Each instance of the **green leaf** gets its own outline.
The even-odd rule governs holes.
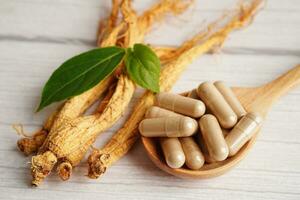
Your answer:
[[[123,48],[113,47],[108,47],[104,48],[99,48],[91,50],[76,56],[70,59],[65,62],[57,69],[53,73],[45,85],[43,89],[41,100],[40,104],[37,110],[38,112],[46,106],[54,102],[60,101],[65,99],[71,97],[78,95],[86,91],[94,86],[104,79],[115,70],[118,65],[122,60],[125,54],[125,50]]]
[[[133,48],[128,48],[126,54],[125,59],[125,63],[127,71],[127,72],[132,80],[136,83],[142,87],[150,90],[154,92],[159,92],[159,87],[160,65],[160,61],[158,57],[156,55],[148,46],[141,44],[135,44]]]

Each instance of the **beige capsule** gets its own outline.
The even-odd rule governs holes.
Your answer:
[[[209,154],[207,146],[205,142],[201,133],[200,133],[196,135],[199,137],[196,137],[198,141],[199,145],[205,159],[205,162],[211,164],[209,163],[217,162],[211,158]]]
[[[201,150],[205,159],[206,164],[207,163],[210,163],[217,162],[211,158],[208,151],[207,146],[205,142],[201,133],[200,133],[196,135],[198,137],[196,137],[199,144]],[[223,136],[226,137],[228,135],[229,131],[228,129],[222,129]]]
[[[257,131],[260,127],[263,121],[263,118],[259,115],[255,113],[249,113],[240,119],[240,120],[237,124],[226,137],[226,142],[228,146],[229,150],[229,156],[232,156],[236,154],[248,140],[252,139],[251,138]]]
[[[183,116],[179,116],[175,117],[167,117],[155,118],[145,119],[140,122],[139,127],[140,134],[146,137],[185,137],[193,135],[196,131],[197,131],[198,127],[197,121],[189,117]]]
[[[194,141],[193,137],[180,137],[179,140],[182,146],[185,156],[186,159],[185,163],[188,168],[195,170],[200,169],[204,164],[205,160],[200,148],[199,148],[198,144]]]
[[[179,142],[178,138],[160,138],[160,143],[165,159],[168,166],[172,168],[179,168],[183,166],[185,162],[185,155],[182,148],[180,141]]]
[[[201,84],[200,84],[197,90],[198,95],[209,109],[217,118],[223,128],[230,128],[232,127],[236,124],[237,120],[237,116],[229,105],[226,101],[222,95],[214,85],[213,83],[209,82],[205,82]]]
[[[194,99],[196,99],[201,100],[197,93],[197,89],[192,89],[194,90],[189,91],[187,95],[187,97]],[[212,113],[207,106],[206,108],[205,106],[205,112],[206,114],[210,113],[211,114]]]
[[[157,94],[156,98],[156,102],[157,106],[165,108],[169,110],[174,111],[178,113],[197,118],[201,116],[205,113],[205,106],[203,102],[202,101],[190,98],[175,94],[164,92]]]
[[[218,81],[214,83],[215,86],[218,90],[223,96],[227,102],[231,107],[233,111],[234,111],[238,118],[239,119],[246,114],[246,111],[234,93],[231,89],[231,88],[226,85],[223,81]]]
[[[152,106],[146,111],[145,118],[152,118],[167,117],[171,117],[184,116],[182,115],[181,115],[172,111],[167,110],[156,106]]]
[[[210,156],[213,160],[220,161],[224,160],[228,157],[229,151],[223,135],[222,130],[215,116],[214,116],[210,114],[205,114],[207,115],[202,116],[199,122],[200,127],[203,138],[207,146],[208,151]]]

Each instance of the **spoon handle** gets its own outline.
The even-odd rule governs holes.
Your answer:
[[[253,88],[243,89],[238,93],[243,104],[248,111],[252,111],[257,112],[265,116],[271,107],[274,102],[291,89],[300,83],[300,63],[298,65],[272,81],[266,84],[259,87]]]
[[[270,102],[268,103],[272,103],[280,97],[286,93],[291,89],[296,86],[300,84],[300,64],[297,65],[297,66],[288,71],[284,74],[272,81],[268,83],[263,86],[264,92],[265,92],[263,96]]]

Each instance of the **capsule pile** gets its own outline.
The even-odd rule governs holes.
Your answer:
[[[200,84],[197,89],[192,90],[188,93],[187,97],[170,93],[161,93],[157,94],[156,105],[149,108],[145,115],[145,119],[139,124],[139,132],[145,137],[158,137],[167,165],[172,168],[181,168],[184,164],[190,169],[195,170],[199,169],[206,163],[211,163],[225,160],[229,157],[234,156],[243,146],[256,132],[262,124],[262,117],[256,113],[251,112],[247,113],[232,90],[221,81],[215,82],[205,82]]]

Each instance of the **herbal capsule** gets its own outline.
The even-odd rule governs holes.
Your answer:
[[[206,163],[210,163],[217,162],[211,158],[209,154],[207,146],[205,142],[201,133],[200,133],[196,135],[196,137],[198,141],[199,145],[205,159],[205,160]]]
[[[195,170],[200,169],[204,164],[205,160],[203,155],[197,143],[194,141],[193,137],[181,137],[183,138],[179,138],[179,140],[182,146],[186,159],[185,164],[186,164],[188,168]]]
[[[161,93],[157,94],[157,102],[156,102],[159,107],[162,107],[175,112],[189,116],[196,118],[200,117],[201,116],[205,113],[205,106],[203,102],[199,100],[193,99],[179,95],[170,93]]]
[[[165,159],[168,166],[172,168],[179,168],[183,166],[185,162],[185,157],[181,144],[178,139],[179,138],[160,138],[160,143]]]
[[[145,118],[154,118],[165,117],[169,117],[184,116],[179,114],[178,114],[174,112],[168,110],[155,106],[151,106],[147,111],[145,115]]]
[[[144,119],[139,125],[139,130],[142,135],[146,137],[185,137],[193,135],[197,130],[198,126],[197,121],[189,117],[182,116],[178,116],[176,117],[152,118],[148,119]]]
[[[196,99],[201,100],[197,93],[197,89],[192,89],[194,90],[189,91],[187,95],[187,97],[194,99]],[[207,114],[211,114],[212,113],[208,107],[205,108],[205,113]]]
[[[197,93],[197,89],[192,89],[194,90],[189,91],[187,97],[194,99],[200,99]]]
[[[210,114],[205,114],[199,121],[199,123],[202,135],[205,142],[210,156],[213,160],[220,161],[224,160],[227,158],[229,151],[226,143],[220,126],[217,120],[214,116]]]
[[[263,118],[257,114],[253,113],[249,113],[240,119],[240,120],[237,124],[226,137],[226,142],[228,146],[229,150],[229,156],[232,156],[236,154],[249,139],[255,134],[262,124]]]
[[[205,104],[210,110],[217,118],[220,124],[223,128],[230,128],[234,126],[236,124],[237,120],[237,116],[221,94],[214,85],[210,82],[205,82],[201,84],[200,84],[197,90],[198,96],[203,100]]]
[[[233,111],[234,111],[238,118],[239,119],[246,114],[246,112],[244,108],[241,104],[240,102],[234,93],[231,89],[230,87],[226,86],[226,84],[225,83],[221,81],[218,81],[214,83],[215,86],[218,90],[223,96],[227,102],[231,107]]]

